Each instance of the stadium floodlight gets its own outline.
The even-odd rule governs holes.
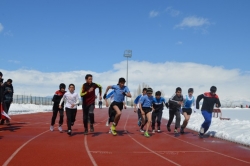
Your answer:
[[[126,85],[128,88],[128,58],[130,58],[132,57],[132,50],[125,50],[124,53],[124,57],[126,57],[127,59],[127,70],[126,81]],[[128,106],[127,100],[127,96],[126,99],[126,103]]]

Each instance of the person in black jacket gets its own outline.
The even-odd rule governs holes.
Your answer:
[[[5,113],[8,114],[10,106],[13,100],[13,95],[14,91],[12,83],[12,80],[10,79],[8,79],[7,82],[6,81],[3,85],[3,98],[2,102]],[[0,123],[2,124],[0,125],[3,125],[5,121],[5,119],[2,119]],[[10,123],[9,119],[6,119],[6,124],[8,124],[9,126]]]
[[[56,91],[53,97],[52,101],[54,102],[53,105],[53,114],[52,116],[50,130],[52,131],[54,130],[54,126],[55,122],[58,112],[59,112],[60,115],[59,124],[58,130],[61,132],[62,132],[62,127],[64,115],[64,109],[63,111],[64,106],[64,102],[62,105],[62,107],[60,110],[59,105],[59,104],[63,96],[66,93],[65,88],[66,90],[66,85],[63,83],[62,82],[59,86],[59,90]]]
[[[171,131],[171,130],[170,126],[173,120],[174,116],[176,116],[175,130],[173,131],[176,133],[178,133],[177,129],[180,128],[180,123],[181,119],[180,114],[181,105],[183,104],[183,100],[182,89],[179,87],[176,88],[176,92],[169,100],[169,118],[167,126],[167,129],[170,133]]]
[[[2,78],[3,76],[2,72],[0,72],[0,113],[2,110],[1,111],[2,107],[2,105],[3,103],[2,104],[3,98],[3,83],[4,79]],[[0,116],[0,121],[1,119],[1,114]]]
[[[199,131],[199,136],[201,137],[206,133],[209,128],[211,124],[212,117],[212,113],[214,108],[214,104],[218,109],[221,106],[219,98],[217,94],[216,95],[217,88],[214,86],[213,85],[210,89],[210,92],[207,92],[198,96],[196,102],[196,109],[199,109],[199,103],[203,98],[203,102],[201,110],[203,116],[205,120],[201,126],[200,133]]]

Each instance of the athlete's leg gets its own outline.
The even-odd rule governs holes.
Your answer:
[[[89,110],[89,106],[84,106],[83,109],[83,120],[85,131],[89,130],[88,129],[88,122]]]
[[[175,113],[176,119],[175,125],[175,129],[181,128],[180,127],[180,120],[181,122],[180,112],[178,109]]]
[[[204,132],[205,134],[209,128],[211,124],[212,116],[212,112],[209,112],[205,110],[202,110],[202,114],[205,120],[201,126],[203,128]]]
[[[60,127],[63,123],[64,114],[64,110],[63,109],[59,109],[60,118],[59,121],[59,125]]]
[[[152,130],[155,130],[155,122],[157,115],[157,114],[154,110],[152,113]]]
[[[57,115],[58,111],[58,109],[53,109],[52,117],[51,122],[51,126],[54,126]]]
[[[68,130],[71,130],[72,114],[71,116],[72,112],[71,109],[67,108],[66,109],[67,123]]]
[[[181,127],[184,129],[184,127],[185,129],[187,125],[190,118],[190,115],[187,114],[187,112],[183,112],[184,118],[185,118]]]
[[[161,111],[159,111],[157,115],[157,127],[159,131],[160,129],[161,121],[163,112]]]
[[[114,118],[114,123],[117,127],[117,125],[120,119],[122,113],[121,112],[121,111],[117,105],[114,105],[113,108],[116,112],[115,119]]]
[[[148,120],[146,126],[146,131],[147,133],[150,126],[152,117],[152,116],[151,112],[148,112],[146,115]]]
[[[173,120],[175,113],[174,111],[170,110],[169,111],[169,121],[168,119],[167,127],[171,127],[170,126]]]
[[[88,110],[89,110],[90,124],[93,125],[94,123],[94,109],[95,107],[93,103],[92,105],[90,105]]]

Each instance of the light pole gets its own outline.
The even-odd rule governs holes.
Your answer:
[[[124,53],[124,57],[126,57],[127,59],[127,70],[126,81],[126,85],[128,88],[128,58],[130,58],[132,57],[132,50],[125,50]],[[127,100],[127,96],[126,99],[126,103],[128,106]]]

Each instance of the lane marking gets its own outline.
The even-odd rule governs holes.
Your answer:
[[[40,136],[44,134],[50,130],[46,130],[48,131],[43,132],[36,136],[32,138],[19,147],[11,156],[7,159],[3,165],[3,166],[7,166],[13,158],[17,155],[20,150],[30,142]]]
[[[94,166],[98,166],[95,160],[92,155],[90,150],[89,149],[87,141],[87,135],[85,135],[84,138],[84,142],[86,151],[91,161]],[[106,119],[96,124],[93,125],[96,126],[97,126],[106,120],[108,119],[106,117]]]
[[[91,161],[94,166],[97,166],[97,164],[92,155],[88,147],[87,140],[87,134],[86,136],[85,134],[84,139],[85,148],[89,157]]]
[[[195,146],[200,148],[211,152],[214,153],[218,154],[225,157],[233,159],[239,161],[249,164],[250,164],[250,162],[239,159],[231,156],[226,155],[222,153],[217,152],[206,148],[202,147],[198,145],[196,145],[192,143],[185,141],[175,137],[173,137],[169,135],[164,132],[162,133],[166,135],[167,135],[167,136],[178,140],[191,145]]]
[[[169,162],[175,165],[179,166],[181,165],[177,163],[159,154],[147,147],[142,144],[135,139],[127,132],[126,127],[129,115],[130,115],[130,111],[129,113],[126,120],[124,127],[125,134],[126,132],[127,134],[131,139],[144,148],[156,155]]]

